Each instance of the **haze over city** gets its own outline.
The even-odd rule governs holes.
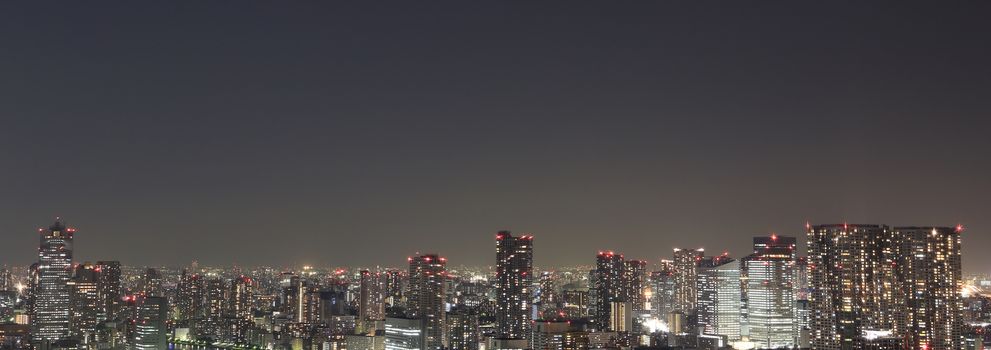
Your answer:
[[[988,2],[939,7],[877,3],[705,3],[685,2],[591,3],[239,3],[159,3],[103,5],[83,3],[0,4],[0,63],[5,75],[0,81],[0,233],[0,263],[27,265],[37,259],[37,227],[47,227],[57,215],[77,229],[76,261],[112,259],[133,265],[186,265],[193,260],[212,265],[402,265],[413,252],[442,252],[453,264],[491,265],[492,236],[502,229],[533,234],[536,266],[591,264],[598,250],[611,249],[654,262],[679,247],[747,255],[751,237],[773,233],[804,238],[805,222],[963,226],[963,270],[984,273],[991,267],[988,205],[991,140],[988,119],[991,78]]]

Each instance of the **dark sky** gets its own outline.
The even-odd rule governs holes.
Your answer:
[[[891,2],[552,2],[410,1],[300,2],[193,1],[187,2],[2,2],[0,12],[0,262],[26,264],[36,258],[37,229],[61,214],[77,229],[76,260],[118,259],[127,264],[184,264],[194,259],[206,264],[403,264],[407,255],[418,250],[442,253],[454,264],[492,264],[495,231],[505,229],[535,234],[536,265],[591,263],[597,250],[611,249],[655,262],[678,246],[746,254],[751,236],[770,233],[802,235],[804,223],[885,223],[895,225],[966,225],[963,262],[970,272],[991,272],[991,202],[991,1],[908,4]]]

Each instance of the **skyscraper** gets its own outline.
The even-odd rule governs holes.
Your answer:
[[[15,314],[14,312],[17,301],[17,295],[15,291],[5,290],[0,290],[0,324],[9,323],[13,323],[14,321]]]
[[[375,321],[384,320],[385,315],[382,288],[382,279],[379,273],[373,273],[367,270],[360,270],[358,320],[359,326],[363,332],[369,332],[374,333],[374,327]]]
[[[559,300],[556,290],[555,277],[553,272],[546,271],[540,274],[539,283],[540,292],[539,297],[539,302],[541,306],[541,311],[546,310],[553,310],[558,305],[556,305]]]
[[[12,274],[10,270],[7,266],[2,266],[4,267],[0,267],[0,291],[9,291],[14,290],[14,285],[13,278]]]
[[[478,350],[480,338],[479,327],[479,320],[477,312],[473,309],[468,307],[460,306],[452,309],[447,315],[447,319],[449,326],[449,346],[451,350]]]
[[[254,298],[255,283],[251,278],[244,276],[239,276],[231,281],[227,295],[228,299],[227,308],[227,317],[239,320],[251,320],[253,316],[252,311],[252,305]]]
[[[158,270],[153,268],[148,268],[142,277],[141,284],[141,293],[147,296],[162,296],[162,277]]]
[[[657,271],[653,271],[650,275],[650,280],[652,295],[651,303],[653,316],[659,319],[666,320],[669,313],[676,310],[676,302],[675,295],[676,291],[675,282],[675,272],[672,260],[661,260],[660,267]]]
[[[385,301],[391,305],[389,306],[397,306],[401,304],[403,297],[404,283],[405,277],[402,271],[398,270],[390,270],[385,270],[384,294]]]
[[[626,287],[624,279],[626,272],[626,266],[624,258],[621,254],[617,254],[611,251],[598,252],[596,263],[596,268],[593,272],[593,279],[591,289],[594,296],[594,323],[599,330],[605,331],[610,329],[613,320],[611,316],[613,302],[625,302],[627,296]]]
[[[100,302],[102,304],[101,311],[100,321],[111,320],[117,320],[120,308],[122,295],[121,288],[121,270],[119,261],[98,261],[95,265],[95,270],[98,280],[97,285]]]
[[[204,288],[203,278],[196,274],[189,273],[185,270],[183,270],[177,286],[176,297],[176,305],[178,320],[183,322],[184,325],[188,327],[195,320],[201,318],[203,314]]]
[[[644,295],[646,282],[646,269],[647,263],[643,260],[626,260],[623,281],[624,284],[625,300],[631,304],[631,311],[636,324],[637,316],[641,315],[645,308],[645,299]]]
[[[496,244],[497,336],[504,339],[531,339],[531,318],[532,298],[531,294],[533,254],[533,236],[527,235],[515,237],[508,231],[500,231],[496,236]]]
[[[137,300],[135,327],[132,343],[132,350],[167,350],[167,345],[166,322],[168,317],[167,312],[168,309],[165,297],[140,296]]]
[[[828,225],[808,225],[808,261],[810,273],[810,326],[812,347],[818,349],[840,349],[863,348],[866,334],[901,334],[898,320],[903,318],[900,314],[904,312],[904,292],[893,267],[898,264],[901,249],[888,226],[875,225],[832,224]]]
[[[697,299],[697,288],[696,284],[697,276],[697,265],[704,255],[704,249],[698,249],[690,250],[675,248],[673,256],[675,272],[675,295],[676,309],[685,313],[690,314],[694,312]]]
[[[37,267],[37,282],[34,286],[34,301],[33,314],[31,318],[33,342],[40,344],[50,343],[69,337],[70,315],[70,291],[68,283],[72,275],[73,239],[75,229],[65,227],[59,219],[47,229],[39,229],[40,235],[39,261]]]
[[[427,254],[409,258],[410,293],[408,310],[410,318],[420,319],[421,341],[424,350],[435,350],[445,348],[446,342],[445,330],[446,326],[445,303],[445,288],[447,276],[446,267],[446,259],[435,254]]]
[[[93,339],[97,325],[102,314],[101,310],[106,306],[100,301],[98,283],[98,270],[96,266],[87,263],[78,265],[75,269],[74,276],[69,280],[70,290],[70,303],[71,307],[70,320],[70,335],[76,340],[84,344],[89,344]]]
[[[740,268],[739,261],[725,254],[703,259],[699,265],[697,275],[697,285],[698,295],[696,305],[699,325],[702,329],[703,334],[724,335],[731,341],[740,339],[741,333],[741,297],[742,299]]]
[[[744,292],[746,301],[747,323],[751,341],[761,348],[769,348],[792,347],[797,345],[798,327],[795,311],[795,290],[796,238],[773,235],[768,236],[754,237],[753,242],[754,253],[743,259]]]
[[[203,335],[212,336],[221,332],[224,328],[223,319],[224,315],[227,311],[227,287],[225,281],[219,278],[209,278],[204,283],[204,288],[203,319],[197,331]]]
[[[960,235],[963,227],[898,227],[894,228],[895,235],[901,239],[903,255],[899,265],[901,274],[905,279],[903,283],[906,300],[904,316],[904,331],[908,338],[907,346],[915,349],[946,350],[964,348],[961,289],[962,285],[960,247]]]

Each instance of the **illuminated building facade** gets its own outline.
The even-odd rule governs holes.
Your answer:
[[[385,315],[382,288],[382,279],[380,274],[365,270],[359,271],[359,288],[358,317],[362,332],[374,334],[375,329],[374,324],[378,321],[383,320]]]
[[[646,280],[647,274],[646,270],[647,262],[642,260],[627,260],[625,263],[624,275],[623,282],[624,282],[625,300],[631,304],[631,311],[635,321],[644,311],[646,306],[645,293]]]
[[[205,287],[201,276],[189,273],[183,269],[177,286],[176,307],[178,320],[183,322],[183,325],[188,326],[190,322],[201,317],[203,308],[204,292]]]
[[[37,277],[33,292],[34,301],[33,314],[30,316],[33,342],[37,344],[48,344],[68,337],[70,328],[70,289],[68,284],[72,274],[73,240],[75,229],[66,227],[58,220],[47,229],[39,229],[40,239],[39,259],[36,270]]]
[[[95,270],[97,273],[97,283],[99,298],[102,305],[99,320],[118,320],[120,311],[122,294],[121,283],[121,266],[119,261],[98,261],[95,265]]]
[[[14,285],[13,276],[10,270],[5,266],[2,268],[0,268],[0,291],[9,291],[14,290]]]
[[[962,285],[960,249],[960,235],[962,227],[894,227],[895,235],[901,239],[903,258],[900,263],[901,274],[905,279],[906,308],[904,314],[904,321],[907,346],[914,349],[945,350],[964,348],[963,326],[963,307],[961,293]]]
[[[15,291],[9,290],[0,290],[0,324],[7,323],[14,323],[15,319],[15,309],[17,302],[17,295]]]
[[[742,274],[744,282],[745,308],[747,317],[746,322],[749,332],[749,339],[760,348],[769,348],[792,347],[797,344],[798,330],[795,298],[796,256],[796,238],[773,235],[753,238],[754,253],[742,260]]]
[[[446,266],[446,259],[435,254],[428,254],[409,258],[410,293],[407,310],[411,318],[420,319],[421,344],[424,350],[434,350],[446,348],[446,337],[445,304],[446,300],[445,289],[447,277]]]
[[[146,269],[141,281],[141,294],[148,296],[163,296],[162,283],[162,277],[159,271],[153,268]]]
[[[811,292],[809,296],[811,345],[815,349],[839,349],[864,348],[865,333],[883,333],[902,334],[905,296],[896,271],[901,255],[900,239],[885,225],[829,224],[831,225],[807,225],[809,278]]]
[[[559,300],[556,290],[555,276],[553,272],[546,271],[541,273],[539,281],[539,300],[542,310],[553,310]]]
[[[567,335],[572,329],[568,322],[538,320],[535,324],[533,340],[533,350],[563,350],[565,347],[565,339]]]
[[[584,290],[562,290],[562,298],[564,310],[569,318],[583,318],[589,316],[589,292]]]
[[[496,303],[497,337],[505,339],[531,339],[531,317],[532,299],[531,292],[533,273],[533,236],[527,235],[515,237],[508,231],[499,231],[496,236],[496,286],[497,298]]]
[[[387,318],[385,322],[385,350],[419,350],[423,349],[422,341],[423,337],[421,326],[422,324],[421,320],[412,318]]]
[[[672,260],[661,260],[659,270],[651,272],[650,276],[651,296],[651,305],[652,315],[657,318],[663,320],[667,319],[667,315],[676,309],[675,292],[676,294],[675,281],[675,272],[674,265]]]
[[[406,277],[403,273],[403,271],[395,270],[385,270],[384,279],[384,296],[386,302],[393,306],[397,306],[402,304],[404,287]]]
[[[239,276],[231,281],[229,288],[227,309],[226,313],[227,317],[242,320],[251,320],[252,316],[252,304],[254,297],[255,283],[251,278],[244,276]]]
[[[132,346],[132,350],[168,350],[167,343],[166,323],[168,318],[168,309],[166,298],[162,297],[142,296],[137,299],[135,330],[133,337]]]
[[[741,335],[741,278],[739,261],[725,255],[705,258],[700,261],[697,271],[697,288],[698,294],[696,306],[698,322],[703,334],[718,335],[726,336],[730,340],[738,340]]]
[[[102,305],[99,295],[98,282],[98,274],[96,266],[89,264],[80,264],[75,268],[74,276],[69,280],[70,292],[70,335],[76,340],[84,344],[90,343],[93,339],[97,324],[100,320]]]
[[[449,312],[447,316],[447,320],[449,327],[449,348],[452,350],[478,350],[480,341],[479,320],[478,314],[473,309],[466,307],[456,307]]]
[[[675,248],[673,257],[675,272],[675,309],[688,314],[693,313],[695,309],[697,300],[697,265],[704,256],[704,249],[685,249]]]
[[[596,268],[593,272],[592,290],[594,302],[594,322],[600,331],[610,330],[612,320],[611,314],[612,302],[625,301],[627,294],[624,287],[626,286],[624,281],[626,266],[623,255],[615,253],[611,251],[606,251],[598,253],[596,263]]]

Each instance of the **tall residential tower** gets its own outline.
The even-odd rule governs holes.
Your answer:
[[[532,304],[531,289],[533,274],[533,236],[525,235],[515,237],[508,231],[500,231],[496,236],[496,272],[497,310],[496,314],[497,322],[497,337],[505,339],[525,339],[529,341],[531,337],[531,314]]]

